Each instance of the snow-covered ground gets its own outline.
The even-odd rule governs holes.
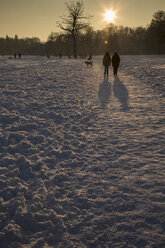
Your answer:
[[[0,248],[7,248],[110,248],[135,247],[158,248],[165,247],[165,166],[164,162],[165,100],[165,56],[122,56],[119,77],[114,80],[111,69],[108,82],[103,77],[102,57],[95,57],[93,68],[87,66],[80,60],[37,57],[23,57],[22,60],[0,57]]]

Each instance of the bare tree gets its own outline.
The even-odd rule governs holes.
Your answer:
[[[59,27],[69,35],[71,35],[73,43],[73,45],[74,57],[77,58],[77,40],[79,32],[88,26],[88,22],[89,18],[90,17],[84,16],[84,3],[83,1],[79,1],[75,2],[72,1],[71,3],[66,2],[67,17],[61,17],[61,21],[59,22],[58,23],[58,27]]]

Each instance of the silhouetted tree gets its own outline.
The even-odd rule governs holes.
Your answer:
[[[84,5],[83,1],[78,1],[76,2],[66,3],[67,15],[66,17],[61,17],[61,21],[57,23],[59,24],[58,25],[66,34],[71,36],[72,37],[73,45],[74,57],[77,58],[77,41],[79,32],[88,26],[87,19],[88,21],[89,17],[84,16]]]
[[[165,11],[158,11],[154,13],[153,18],[150,25],[149,24],[148,32],[148,36],[151,43],[153,43],[154,48],[156,49],[158,53],[160,53],[165,52]]]
[[[107,49],[112,52],[116,50],[121,54],[161,54],[165,53],[165,11],[159,11],[155,12],[150,23],[146,28],[142,27],[134,28],[119,26],[112,24],[107,25],[104,29],[100,30],[94,31],[92,27],[88,25],[87,18],[83,16],[84,7],[83,2],[72,2],[71,4],[67,4],[68,14],[64,20],[67,22],[62,24],[64,28],[62,33],[52,33],[50,34],[46,43],[42,43],[37,37],[19,39],[16,34],[14,38],[7,36],[4,38],[0,38],[0,54],[12,54],[21,52],[21,54],[36,55],[46,55],[46,54],[59,56],[60,54],[70,57],[73,53],[76,58],[77,54],[82,55],[87,55],[91,54],[96,55],[103,55]],[[106,39],[109,44],[104,44]],[[75,13],[77,14],[73,20]],[[72,23],[74,19],[76,23]]]
[[[83,56],[86,55],[93,54],[94,50],[94,44],[95,30],[94,32],[93,27],[89,26],[88,27],[84,29],[84,30],[80,35],[79,33],[78,46],[78,51],[79,55]]]

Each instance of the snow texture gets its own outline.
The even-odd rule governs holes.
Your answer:
[[[0,248],[62,248],[110,248],[135,247],[158,248],[165,247],[165,179],[164,148],[165,114],[164,110],[165,102],[165,56],[121,56],[121,64],[118,78],[113,77],[111,67],[108,81],[103,75],[102,57],[94,57],[93,67],[87,67],[82,60],[35,57],[26,56],[19,60],[0,57],[0,223]]]

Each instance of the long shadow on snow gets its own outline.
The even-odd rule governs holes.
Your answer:
[[[128,102],[129,98],[129,94],[127,89],[124,85],[120,80],[118,77],[115,77],[113,84],[113,89],[114,95],[117,99],[118,98],[119,101],[122,105],[122,109],[123,111],[127,111],[129,109]]]
[[[98,92],[99,98],[101,102],[101,106],[102,108],[106,108],[107,103],[108,104],[111,94],[111,83],[107,81],[109,80],[105,78],[104,77],[104,81],[99,85],[99,90]]]

